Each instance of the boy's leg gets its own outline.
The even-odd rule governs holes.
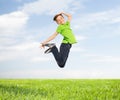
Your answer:
[[[64,67],[66,63],[67,59],[69,55],[70,49],[72,45],[70,44],[66,44],[62,43],[60,47],[60,53],[62,61],[62,62],[59,63],[60,68],[61,67]]]
[[[66,44],[62,43],[60,47],[60,52],[58,52],[58,50],[56,46],[53,47],[51,51],[53,54],[55,58],[55,60],[56,60],[58,65],[62,68],[64,67],[68,57],[71,46],[71,44]]]
[[[55,45],[51,50],[52,53],[58,65],[59,65],[59,62],[62,62],[61,56],[59,52],[57,47]]]

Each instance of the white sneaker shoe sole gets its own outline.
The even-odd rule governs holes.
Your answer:
[[[43,45],[46,46],[50,48],[51,48],[56,45],[54,44],[56,43],[48,43]]]
[[[50,53],[52,48],[48,48],[44,53],[46,54]]]

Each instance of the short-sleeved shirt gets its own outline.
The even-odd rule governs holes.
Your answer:
[[[70,22],[68,21],[67,20],[65,24],[60,24],[57,28],[56,32],[61,34],[63,36],[63,40],[62,43],[68,43],[72,44],[76,43],[76,39],[70,27]]]

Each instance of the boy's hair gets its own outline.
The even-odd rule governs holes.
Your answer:
[[[62,16],[63,18],[63,15],[62,14],[58,14],[54,16],[53,20],[56,21],[56,20],[58,16]]]

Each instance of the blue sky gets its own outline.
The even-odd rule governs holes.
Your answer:
[[[1,0],[0,3],[0,78],[120,78],[120,44],[120,12],[119,14],[120,8],[120,0]],[[78,43],[73,45],[67,62],[65,68],[62,69],[58,67],[51,53],[50,54],[44,55],[44,49],[39,49],[39,44],[48,37],[56,31],[57,25],[53,20],[53,16],[62,11],[67,13],[71,13],[73,17],[71,24],[71,26],[77,39]],[[59,34],[56,39],[50,42],[55,42],[59,48],[62,38]]]

